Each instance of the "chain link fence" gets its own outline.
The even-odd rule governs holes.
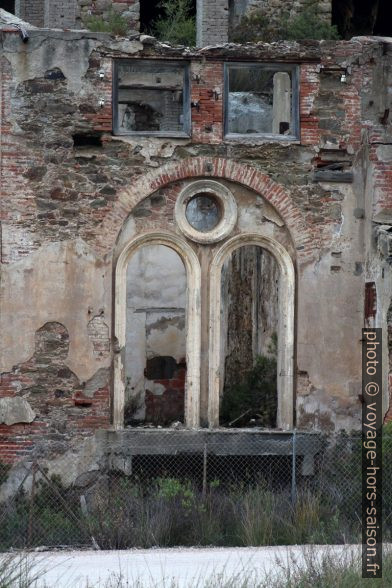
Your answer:
[[[70,455],[68,464],[54,473],[47,459],[33,459],[18,466],[18,478],[12,478],[12,470],[3,465],[0,470],[0,551],[22,548],[76,548],[119,549],[137,547],[196,545],[238,546],[286,544],[359,542],[361,535],[361,436],[338,435],[326,437],[314,434],[248,434],[239,433],[228,438],[210,435],[207,442],[184,437],[181,443],[171,443],[168,434],[163,448],[154,437],[147,443],[143,437],[136,447],[110,447],[98,466],[78,464],[80,473],[70,484],[69,470],[75,457]],[[383,506],[384,538],[390,540],[392,533],[392,436],[383,436]]]

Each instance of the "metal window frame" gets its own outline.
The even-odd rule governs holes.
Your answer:
[[[191,138],[191,111],[190,88],[190,64],[186,61],[178,61],[151,59],[114,59],[112,90],[113,110],[113,134],[120,136],[137,136],[171,138]],[[183,103],[184,131],[124,131],[119,129],[119,119],[118,96],[119,92],[118,83],[118,78],[119,64],[124,62],[129,63],[136,63],[142,67],[145,64],[177,65],[182,68],[184,72],[183,81]]]
[[[259,140],[263,141],[267,140],[276,141],[286,141],[288,142],[299,141],[300,137],[299,110],[299,66],[296,64],[292,64],[272,62],[267,63],[247,62],[228,62],[224,64],[224,140],[245,141],[243,142]],[[229,123],[228,116],[229,85],[230,79],[229,72],[231,68],[244,69],[253,69],[258,68],[266,71],[281,72],[279,71],[291,73],[292,86],[291,109],[292,122],[294,134],[288,135],[282,135],[271,133],[254,133],[250,134],[232,133],[227,132]]]

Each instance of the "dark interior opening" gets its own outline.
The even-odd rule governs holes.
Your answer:
[[[147,33],[151,33],[152,22],[160,18],[164,15],[164,11],[161,5],[161,0],[142,0],[140,3],[140,26],[141,32]]]
[[[373,35],[388,36],[392,36],[392,4],[390,0],[333,0],[332,5],[332,24],[336,25],[342,38],[349,39],[354,36]]]
[[[378,12],[374,28],[374,35],[381,36],[392,36],[392,4],[391,0],[379,0],[379,5]]]
[[[147,359],[145,373],[146,378],[150,380],[165,379],[172,379],[174,376],[177,369],[177,364],[176,360],[172,357],[168,356],[160,356]]]
[[[141,0],[140,5],[140,28],[141,32],[147,33],[151,33],[152,23],[160,18],[164,16],[165,12],[162,6],[161,0]],[[196,15],[196,0],[191,0],[192,15]]]
[[[13,0],[2,0],[0,3],[0,8],[1,8],[10,13],[15,14],[15,1]]]
[[[81,133],[73,135],[74,148],[82,147],[102,147],[102,139],[101,135],[97,134],[88,134]]]

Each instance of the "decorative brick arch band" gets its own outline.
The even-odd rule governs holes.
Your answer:
[[[320,247],[320,237],[314,233],[306,222],[299,207],[295,204],[289,192],[266,175],[253,167],[222,158],[197,157],[186,159],[178,163],[171,163],[144,175],[130,185],[130,187],[121,192],[119,199],[112,210],[103,221],[101,234],[106,234],[105,245],[97,238],[94,244],[96,249],[105,254],[110,252],[106,244],[115,242],[121,230],[123,224],[134,207],[157,190],[174,182],[193,178],[208,177],[236,182],[253,190],[266,199],[278,212],[287,226],[297,250],[297,257],[299,262],[304,262],[313,258]]]

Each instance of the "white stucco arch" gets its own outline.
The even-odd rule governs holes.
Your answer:
[[[201,336],[200,317],[200,298],[201,268],[196,254],[183,238],[169,232],[148,232],[134,238],[125,245],[118,258],[115,271],[115,310],[114,333],[117,340],[118,348],[114,360],[113,426],[117,429],[123,428],[125,391],[122,354],[126,340],[126,275],[128,263],[134,253],[140,248],[146,245],[164,245],[174,250],[181,258],[185,266],[187,278],[187,311],[186,358],[187,370],[185,390],[185,423],[187,427],[198,427],[200,419],[200,340]]]
[[[220,384],[221,328],[221,272],[224,263],[231,253],[240,247],[247,245],[256,245],[268,250],[276,259],[280,268],[279,289],[278,355],[277,360],[278,375],[277,379],[278,399],[277,427],[286,430],[292,429],[294,421],[294,325],[295,303],[295,271],[292,259],[284,247],[278,242],[270,237],[257,234],[241,234],[230,239],[216,252],[210,268],[210,306],[209,329],[209,388],[208,417],[209,427],[219,426],[219,402]]]

